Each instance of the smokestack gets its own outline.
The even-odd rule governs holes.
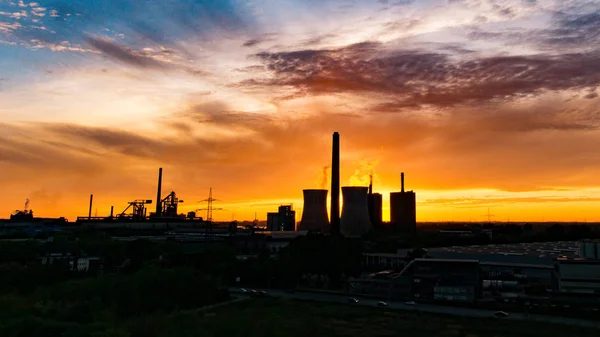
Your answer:
[[[88,219],[91,219],[92,210],[93,200],[93,194],[90,194],[89,209],[88,215]]]
[[[369,176],[370,180],[368,192],[369,195],[372,195],[373,180],[373,176],[372,174]]]
[[[338,131],[333,133],[332,152],[332,158],[331,181],[331,202],[330,209],[331,227],[330,232],[333,234],[340,234],[340,144],[339,135]]]
[[[156,211],[155,212],[156,216],[161,216],[162,206],[161,202],[161,198],[162,192],[161,194],[162,182],[162,168],[159,168],[158,184],[157,193]]]
[[[111,206],[110,216],[112,219],[114,212],[113,214],[114,210],[114,206]]]
[[[405,192],[404,185],[404,172],[402,172],[401,175],[401,192]]]

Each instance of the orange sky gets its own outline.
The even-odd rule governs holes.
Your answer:
[[[107,215],[112,204],[120,212],[133,199],[154,199],[158,167],[164,167],[163,194],[173,189],[184,202],[182,212],[203,208],[210,186],[221,210],[214,213],[215,220],[263,218],[279,204],[292,202],[297,210],[302,210],[302,188],[319,188],[323,167],[330,165],[331,132],[341,133],[341,185],[367,184],[369,171],[375,173],[374,191],[384,193],[384,220],[389,219],[389,192],[399,190],[399,172],[406,172],[407,188],[417,191],[417,221],[487,221],[488,207],[496,220],[527,221],[600,221],[600,102],[597,89],[600,83],[600,24],[593,18],[600,5],[592,2],[578,7],[564,1],[504,1],[354,2],[341,6],[338,2],[258,1],[247,4],[223,0],[206,7],[185,0],[165,11],[162,2],[121,1],[98,13],[83,0],[72,10],[21,2],[0,4],[0,187],[0,218],[22,208],[27,197],[37,216],[86,216],[90,192],[94,194],[98,215]]]

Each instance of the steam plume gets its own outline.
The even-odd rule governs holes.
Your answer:
[[[353,175],[349,179],[349,186],[368,186],[370,182],[371,176],[372,176],[374,180],[378,180],[375,171],[376,166],[378,165],[380,161],[381,160],[377,159],[373,160],[361,160],[358,164],[359,167],[355,170]]]
[[[319,183],[321,189],[327,189],[329,173],[331,166],[329,165],[327,165],[322,168]]]

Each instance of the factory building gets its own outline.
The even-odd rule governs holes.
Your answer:
[[[410,264],[412,269],[412,291],[414,299],[425,300],[469,302],[474,302],[476,298],[480,297],[481,290],[481,286],[479,270],[479,261],[475,260],[416,259]]]
[[[583,240],[579,242],[579,256],[583,259],[600,260],[600,240]]]
[[[371,177],[370,184],[369,183],[368,204],[369,218],[374,229],[378,230],[381,229],[382,221],[382,208],[383,206],[382,195],[378,193],[373,193],[372,175]]]
[[[267,230],[275,232],[280,231],[295,231],[295,211],[293,210],[291,205],[282,205],[278,207],[278,212],[271,212],[267,213]]]
[[[404,191],[404,172],[401,175],[401,192],[394,192],[390,193],[390,221],[394,232],[401,232],[412,233],[416,232],[416,194],[412,191]]]
[[[322,189],[307,189],[303,190],[304,204],[300,223],[297,230],[328,232],[329,230],[329,221],[327,211],[327,204],[326,206],[328,190]]]
[[[368,196],[369,217],[374,228],[379,230],[382,226],[383,221],[382,218],[382,211],[383,205],[382,194],[378,193],[373,193]]]
[[[372,228],[371,222],[369,217],[368,202],[368,187],[350,186],[346,186],[342,188],[342,194],[343,202],[342,213],[340,221],[342,234],[347,237],[355,237],[367,234]]]
[[[600,294],[600,261],[595,260],[573,259],[568,259],[558,258],[558,265],[560,276],[560,290],[565,293],[580,294]]]
[[[519,293],[523,293],[531,295],[540,295],[559,291],[559,276],[554,266],[541,264],[541,265],[532,264],[514,263],[480,262],[480,266],[481,274],[484,279],[484,287],[488,290],[494,290],[498,292]]]

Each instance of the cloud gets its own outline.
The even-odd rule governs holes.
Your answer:
[[[1,124],[0,130],[2,130],[0,150],[0,162],[27,170],[37,171],[43,167],[46,175],[69,172],[75,174],[93,174],[96,172],[101,171],[104,166],[101,162],[99,157],[93,157],[94,153],[87,149],[74,145],[46,140],[42,137],[34,139],[30,139],[32,129],[25,127],[19,127],[5,124]],[[34,133],[39,134],[33,130]]]
[[[255,55],[273,74],[273,78],[248,80],[244,84],[256,86],[274,86],[295,88],[297,92],[316,95],[338,93],[376,94],[393,96],[398,107],[417,107],[425,105],[443,107],[486,102],[540,94],[544,92],[586,88],[600,85],[600,52],[553,55],[511,56],[498,56],[455,61],[447,54],[433,53],[419,50],[407,51],[386,51],[383,44],[368,42],[336,49],[302,50],[287,52],[263,52]]]
[[[166,69],[168,65],[153,58],[142,52],[132,50],[116,43],[108,39],[91,36],[88,39],[88,43],[93,47],[107,56],[114,59],[136,67],[143,68]]]
[[[475,25],[467,36],[469,39],[479,41],[501,41],[508,45],[513,45],[520,44],[535,48],[549,54],[566,53],[576,51],[592,51],[597,50],[596,46],[600,41],[600,14],[598,14],[600,7],[597,3],[591,8],[567,7],[559,11],[553,11],[550,17],[551,26],[542,28],[526,29],[517,27],[513,27],[502,29],[495,29],[485,28]]]
[[[21,27],[21,24],[17,22],[11,23],[4,22],[0,22],[0,32],[7,34],[14,32],[16,30]]]
[[[439,189],[492,187],[507,190],[535,189],[545,186],[584,186],[588,184],[600,184],[599,172],[591,168],[600,167],[594,144],[600,141],[599,120],[592,104],[591,109],[572,110],[569,104],[577,106],[577,102],[560,103],[548,98],[520,108],[507,106],[482,111],[476,107],[460,109],[431,119],[423,114],[356,115],[336,114],[333,106],[308,106],[312,114],[270,115],[235,111],[225,103],[209,99],[203,103],[192,103],[169,124],[175,134],[162,131],[162,135],[133,133],[113,128],[96,128],[64,124],[46,124],[41,128],[50,134],[49,139],[87,149],[86,155],[111,153],[150,163],[168,163],[177,167],[204,173],[230,188],[236,181],[268,181],[284,184],[291,172],[306,172],[308,181],[314,181],[314,172],[329,160],[329,138],[332,131],[340,131],[345,154],[342,159],[346,172],[342,179],[347,180],[359,168],[356,163],[375,157],[385,164],[378,167],[377,177],[385,184],[387,178],[396,176],[400,169],[413,173],[414,183],[422,188]],[[231,183],[218,175],[237,177]],[[232,131],[224,135],[216,134],[215,130]],[[294,183],[299,188],[305,188],[300,180]]]

